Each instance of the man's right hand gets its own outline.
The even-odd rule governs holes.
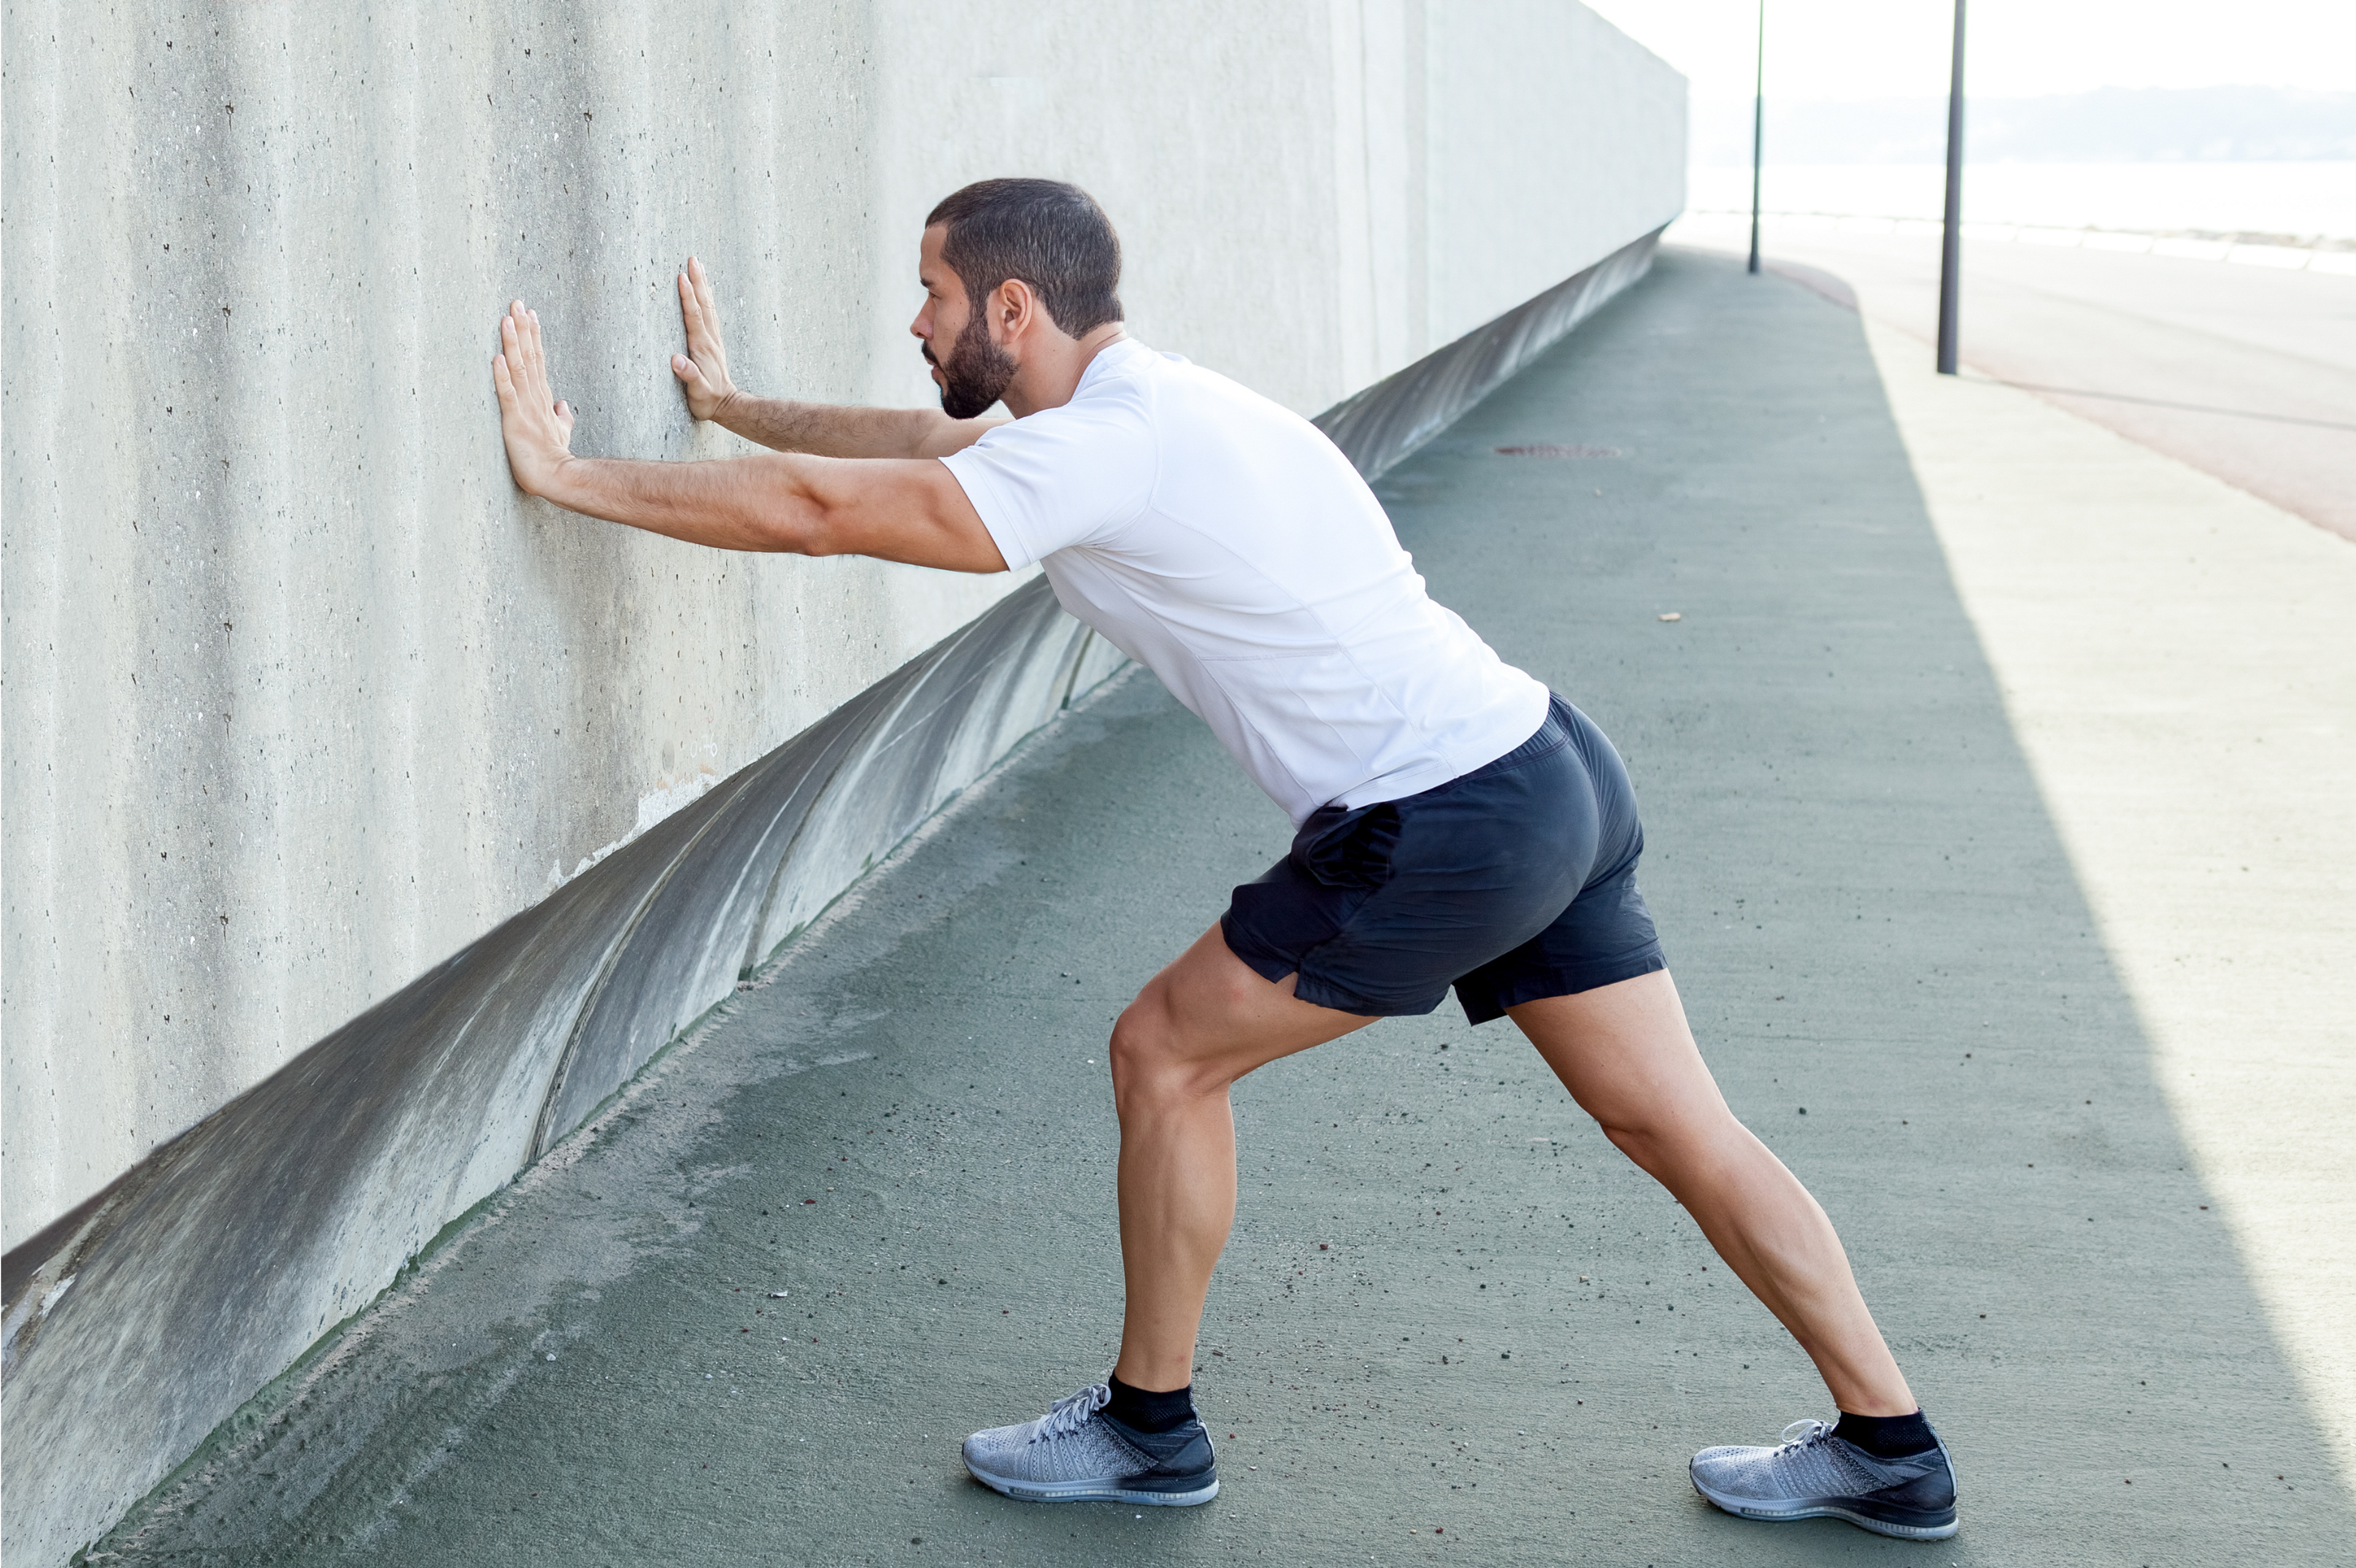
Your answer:
[[[933,409],[894,410],[835,406],[760,397],[738,390],[730,377],[713,292],[702,263],[691,257],[677,282],[687,352],[672,356],[671,367],[696,420],[715,421],[744,438],[782,452],[855,459],[899,459],[943,456],[964,448],[1001,420],[986,419],[953,421]],[[969,570],[1001,570],[997,565]]]
[[[729,376],[716,305],[705,271],[699,260],[691,256],[687,270],[677,279],[687,351],[671,358],[673,373],[681,382],[691,415],[699,421],[720,420],[723,408],[739,395]]]

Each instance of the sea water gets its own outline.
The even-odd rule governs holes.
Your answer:
[[[1964,185],[1965,215],[1974,221],[2165,233],[2196,231],[2356,240],[2356,161],[2080,164],[2003,163],[1966,165]],[[1770,162],[1763,171],[1762,207],[1772,212],[1937,219],[1944,208],[1944,168],[1937,165],[1777,165]],[[1694,213],[1749,211],[1751,176],[1748,167],[1699,166],[1690,169],[1687,208]]]

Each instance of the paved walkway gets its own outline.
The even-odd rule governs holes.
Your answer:
[[[1870,321],[1867,330],[1957,585],[2104,939],[2152,1043],[2154,1070],[2193,1154],[2347,1477],[2356,1470],[2356,1157],[2346,1134],[2356,1125],[2356,826],[2346,782],[2356,777],[2356,545],[2037,400],[1976,379],[1936,377],[1922,344]]]
[[[1808,1367],[1667,1199],[1608,1147],[1507,1027],[1402,1019],[1266,1070],[1238,1090],[1244,1210],[1215,1287],[1196,1388],[1222,1448],[1223,1498],[1186,1512],[1012,1505],[962,1477],[955,1443],[971,1426],[1023,1416],[1109,1364],[1119,1302],[1105,1029],[1129,995],[1283,846],[1286,825],[1147,676],[1131,676],[1034,742],[556,1157],[452,1239],[341,1340],[281,1382],[107,1544],[128,1563],[2332,1563],[2347,1559],[2356,1509],[2218,1190],[2172,1112],[2164,1059],[2008,714],[1857,316],[1722,260],[1670,251],[1652,279],[1387,480],[1383,495],[1440,598],[1598,718],[1627,754],[1648,819],[1647,888],[1696,1023],[1732,1103],[1825,1200],[1910,1377],[1960,1453],[1966,1531],[1939,1549],[1886,1542],[1838,1524],[1746,1525],[1701,1506],[1682,1477],[1691,1449],[1830,1413]],[[1610,457],[1499,456],[1534,443],[1615,451]]]
[[[2055,405],[2200,469],[2354,541],[2356,538],[2356,276],[2111,251],[1965,238],[1959,356],[1967,370],[2030,389]],[[1764,234],[1768,260],[1828,273],[1874,318],[1929,343],[1935,336],[1941,238],[1929,225],[1873,233],[1873,222],[1768,219]],[[1748,246],[1743,220],[1708,214],[1681,220],[1676,232],[1688,242],[1731,250]]]

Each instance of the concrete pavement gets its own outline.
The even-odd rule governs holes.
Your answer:
[[[2356,834],[2345,788],[2356,773],[2355,545],[2033,398],[1975,379],[1937,377],[1912,338],[1869,322],[1871,344],[1963,601],[1997,676],[2014,728],[2153,1048],[2160,1082],[2201,1172],[2211,1184],[2345,1476],[2356,1468],[2356,1165],[2344,1134],[2356,1121]]]
[[[2356,1111],[2356,822],[2345,808],[2343,781],[2356,776],[2356,643],[2345,632],[2356,601],[2356,551],[2300,520],[2356,539],[2356,277],[1966,237],[1965,374],[1950,379],[1930,373],[1937,261],[1921,232],[1784,219],[1769,223],[1768,264],[1865,314],[1870,345],[1953,571],[2039,784],[2158,1053],[2176,1113],[2211,1181],[2346,1474],[2356,1469],[2356,1357],[2343,1326],[2356,1319],[2356,1166],[2340,1136]]]
[[[2187,464],[2345,537],[2356,540],[2356,275],[2267,268],[2094,248],[1977,239],[1965,235],[1960,357],[1966,369],[2029,389],[2057,406]],[[1769,218],[1763,235],[1770,260],[1830,275],[1874,318],[1928,343],[1936,334],[1940,239],[1930,225]],[[1678,236],[1686,242],[1733,250],[1748,243],[1740,220],[1710,214],[1681,221]]]
[[[1025,1416],[1109,1364],[1119,1310],[1104,1032],[1126,997],[1283,847],[1287,826],[1145,674],[1129,677],[979,787],[574,1140],[448,1237],[378,1307],[259,1400],[102,1546],[117,1563],[646,1563],[1548,1562],[2333,1563],[2347,1559],[2356,1506],[2213,1176],[2172,1109],[2169,1057],[2053,811],[1924,499],[1920,432],[1902,431],[1857,315],[1719,259],[1666,251],[1655,275],[1387,479],[1381,492],[1438,596],[1600,720],[1627,754],[1647,817],[1646,887],[1697,1027],[1732,1104],[1819,1194],[1925,1406],[1955,1445],[1966,1488],[1962,1537],[1917,1549],[1825,1521],[1766,1528],[1714,1514],[1682,1478],[1690,1451],[1830,1413],[1806,1363],[1667,1199],[1611,1150],[1507,1027],[1402,1019],[1266,1070],[1238,1089],[1244,1210],[1214,1290],[1196,1389],[1222,1450],[1223,1498],[1185,1512],[1012,1505],[962,1477],[955,1441],[972,1426]],[[1507,445],[1613,455],[1509,457]]]

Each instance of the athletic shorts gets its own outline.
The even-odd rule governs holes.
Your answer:
[[[1451,984],[1472,1024],[1486,1023],[1519,1003],[1589,990],[1665,967],[1653,923],[1633,878],[1644,841],[1629,779],[1616,750],[1587,717],[1557,695],[1539,731],[1515,751],[1442,785],[1403,799],[1351,809],[1329,805],[1304,822],[1287,856],[1254,882],[1237,887],[1220,925],[1231,952],[1271,982],[1297,973],[1297,996],[1318,1005],[1362,1016],[1423,1015],[1437,1008]]]

